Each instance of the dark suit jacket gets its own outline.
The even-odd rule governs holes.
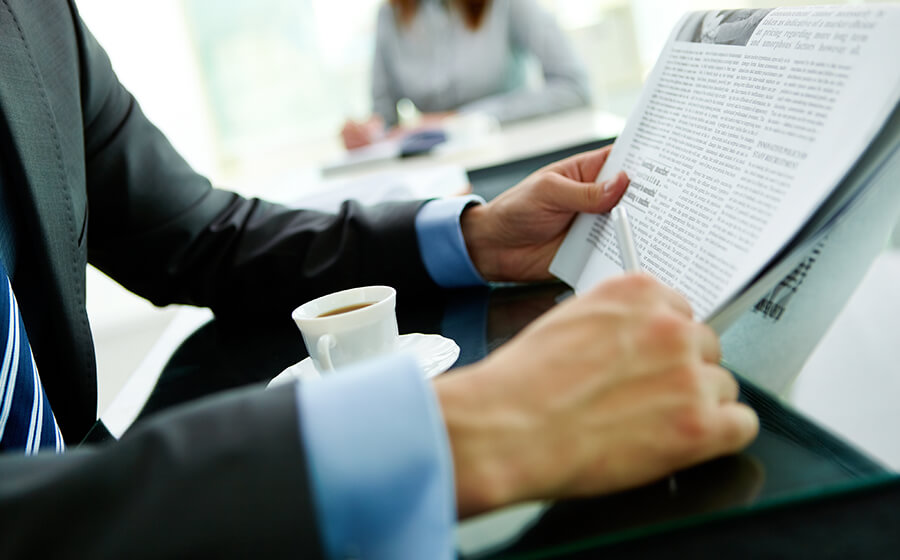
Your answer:
[[[293,390],[245,390],[207,400],[147,422],[111,446],[73,449],[96,419],[96,379],[93,347],[85,307],[85,268],[88,261],[132,291],[160,305],[179,302],[211,307],[217,314],[288,314],[293,307],[316,295],[354,285],[385,283],[407,290],[433,286],[419,258],[414,222],[419,203],[389,205],[368,209],[348,203],[337,216],[288,209],[212,188],[207,180],[189,168],[117,80],[103,51],[82,23],[71,0],[0,0],[0,167],[4,189],[12,189],[19,224],[18,265],[13,282],[45,389],[70,450],[65,456],[0,457],[0,557],[224,557],[321,556],[297,421]]]

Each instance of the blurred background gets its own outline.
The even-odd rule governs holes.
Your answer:
[[[162,129],[187,160],[216,183],[250,196],[270,195],[269,188],[287,174],[297,178],[296,191],[302,192],[305,173],[313,180],[321,163],[342,151],[338,131],[346,118],[365,118],[369,113],[369,71],[374,43],[375,14],[383,0],[76,0],[83,18],[108,52],[121,81],[133,92],[150,118]],[[641,86],[670,30],[685,11],[712,8],[771,7],[771,1],[706,2],[693,0],[540,0],[556,17],[589,69],[595,108],[627,117]],[[96,271],[89,270],[89,311],[97,342],[101,412],[171,320],[176,309],[158,309],[128,293]],[[779,5],[817,4],[822,2],[782,0]],[[533,80],[542,79],[536,67]]]

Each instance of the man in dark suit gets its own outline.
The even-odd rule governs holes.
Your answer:
[[[613,491],[653,480],[688,464],[740,448],[756,434],[755,415],[736,401],[736,382],[719,367],[716,336],[692,321],[689,307],[679,296],[643,276],[625,277],[557,308],[490,358],[431,385],[413,370],[402,386],[385,383],[378,370],[415,367],[398,361],[372,365],[307,391],[290,385],[269,391],[240,390],[158,415],[110,446],[78,446],[96,419],[96,378],[92,341],[85,309],[85,268],[88,262],[155,304],[184,303],[210,307],[218,314],[242,314],[248,300],[259,314],[283,314],[312,297],[344,287],[381,282],[405,291],[438,289],[429,250],[441,241],[422,241],[425,218],[439,203],[406,202],[367,208],[348,202],[336,216],[289,209],[215,189],[186,165],[117,80],[103,51],[81,22],[72,0],[0,0],[0,251],[14,291],[48,401],[68,448],[64,454],[0,454],[0,557],[206,557],[339,556],[355,552],[364,557],[450,557],[449,529],[455,517],[527,499]],[[624,174],[603,185],[592,183],[605,159],[606,151],[571,159],[542,170],[490,204],[457,200],[457,254],[485,280],[547,279],[549,262],[575,213],[609,211],[628,185]],[[371,386],[367,400],[396,398],[420,410],[425,437],[408,441],[412,460],[399,451],[380,481],[354,488],[355,475],[335,481],[328,440],[329,417],[346,395]],[[349,520],[373,487],[418,478],[417,456],[435,463],[421,486],[407,487],[405,499],[387,505],[400,515]],[[435,539],[416,540],[416,519],[442,524]],[[353,534],[354,523],[372,535]]]

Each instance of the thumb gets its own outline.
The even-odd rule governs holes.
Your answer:
[[[561,210],[576,212],[599,213],[607,212],[613,208],[621,198],[629,184],[629,180],[625,172],[621,171],[613,177],[605,181],[597,183],[589,183],[576,181],[562,175],[556,175],[552,183],[552,189],[548,189],[544,192],[550,195],[552,202]]]

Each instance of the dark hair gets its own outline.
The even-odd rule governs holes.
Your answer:
[[[478,28],[481,24],[488,7],[490,0],[447,0],[447,2],[460,11],[467,26],[473,30]],[[419,7],[419,0],[389,0],[395,11],[398,21],[404,25],[408,25],[414,17]]]

